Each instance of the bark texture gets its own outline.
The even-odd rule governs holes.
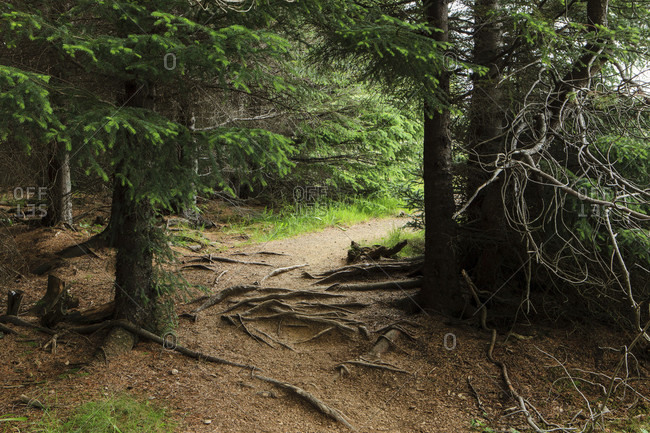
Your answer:
[[[449,110],[445,107],[435,107],[425,104],[424,121],[424,189],[425,213],[425,258],[423,271],[424,281],[421,296],[423,307],[451,311],[457,305],[458,287],[458,273],[454,246],[455,242],[456,226],[452,217],[456,208],[453,195],[452,156],[451,141],[449,135]],[[433,32],[431,38],[441,42],[448,42],[448,6],[446,0],[435,0],[424,3],[425,18],[430,25],[443,31]],[[441,100],[447,100],[449,96],[449,71],[441,71],[437,76],[439,83],[438,91]]]

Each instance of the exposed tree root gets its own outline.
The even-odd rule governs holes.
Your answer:
[[[115,309],[115,305],[114,301],[112,301],[84,311],[83,312],[75,311],[65,316],[64,321],[69,323],[84,324],[88,324],[102,322],[109,319],[113,314]]]
[[[292,311],[285,311],[275,307],[270,308],[274,313],[273,315],[250,317],[246,316],[242,316],[244,320],[251,321],[257,321],[281,319],[290,319],[307,323],[313,323],[323,325],[332,326],[340,330],[353,333],[359,330],[352,326],[362,325],[362,323],[351,319],[326,317],[319,315],[315,315]]]
[[[9,334],[18,334],[18,332],[2,324],[0,324],[0,333]]]
[[[129,332],[142,338],[153,342],[162,346],[166,349],[178,352],[186,356],[202,361],[233,366],[243,368],[254,370],[260,370],[256,367],[251,365],[243,364],[195,351],[175,343],[171,344],[159,336],[137,326],[125,320],[111,320],[100,324],[91,325],[79,327],[68,328],[69,331],[80,333],[91,333],[107,327],[119,327]]]
[[[362,277],[379,274],[380,275],[387,275],[391,273],[408,272],[412,272],[421,266],[423,262],[421,260],[415,261],[409,260],[407,261],[397,261],[366,263],[360,263],[353,265],[349,265],[327,271],[314,275],[304,273],[303,276],[314,279],[325,278],[321,283],[336,281],[341,281],[359,276]]]
[[[130,352],[136,344],[136,334],[129,331],[120,326],[114,326],[110,328],[108,335],[104,339],[101,346],[95,351],[93,362],[99,362],[108,363],[119,356]]]
[[[317,333],[311,337],[307,339],[298,342],[295,344],[300,344],[315,340],[316,339],[328,333],[334,329],[336,329],[333,327],[329,327]]]
[[[184,256],[191,259],[185,263],[200,262],[205,262],[209,263],[220,262],[238,264],[256,265],[263,266],[270,266],[268,267],[274,266],[268,263],[261,262],[245,261],[228,258],[224,257],[214,256],[211,254],[206,255],[198,256]]]
[[[249,305],[253,303],[263,302],[271,300],[280,300],[296,298],[325,298],[342,297],[345,295],[341,295],[328,293],[313,291],[291,291],[288,293],[284,293],[268,295],[245,299],[236,303],[219,314],[224,314],[246,305]],[[259,286],[255,286],[253,287],[259,288]]]
[[[354,284],[334,284],[325,289],[328,291],[363,291],[386,290],[407,290],[421,287],[423,280],[419,278],[415,279],[374,283]]]
[[[260,280],[260,285],[267,279],[274,276],[290,271],[296,269],[304,267],[309,265],[307,263],[303,263],[305,264],[291,266],[282,268],[278,268],[274,270],[265,276]]]
[[[253,374],[253,377],[258,379],[275,385],[279,387],[290,391],[308,402],[322,413],[327,416],[343,424],[351,430],[356,430],[339,411],[330,407],[307,391],[294,385],[263,376]]]
[[[544,432],[534,421],[524,398],[517,393],[509,377],[508,371],[505,363],[497,360],[493,357],[493,351],[496,343],[497,333],[496,329],[488,328],[486,322],[487,314],[487,310],[484,304],[482,304],[478,295],[478,291],[475,285],[465,270],[462,270],[462,275],[466,282],[475,300],[481,311],[481,325],[483,329],[492,332],[491,342],[487,354],[488,359],[501,370],[503,379],[512,397],[518,404],[528,424],[538,433]],[[529,403],[528,405],[536,411],[536,409]]]
[[[262,289],[261,287],[253,284],[247,284],[249,285],[231,286],[211,296],[199,307],[192,311],[193,314],[199,313],[207,308],[209,308],[233,296],[244,295],[242,294]],[[273,288],[265,288],[264,291],[290,291],[289,289]]]
[[[57,332],[49,328],[44,327],[28,322],[16,316],[12,316],[2,315],[0,318],[0,323],[11,324],[18,326],[34,329],[47,334],[53,335]]]
[[[209,299],[200,306],[191,312],[194,314],[196,314],[221,302],[229,297],[239,295],[253,291],[257,290],[261,287],[254,285],[235,285],[237,286],[232,286],[225,289],[208,298]]]
[[[334,368],[339,369],[343,364],[347,364],[358,365],[378,369],[382,369],[394,372],[402,373],[407,374],[412,374],[407,371],[393,366],[388,364],[383,364],[370,362],[363,360],[350,360],[342,362]]]
[[[290,350],[295,352],[294,348],[278,339],[277,339],[265,332],[257,328],[255,328],[256,331],[261,334],[268,338],[274,342]]]
[[[276,348],[271,344],[262,338],[255,335],[249,331],[244,322],[240,314],[236,314],[235,316],[238,320],[239,324],[246,334],[255,340],[266,344],[270,347],[274,349]]]
[[[354,314],[354,311],[350,310],[350,308],[364,308],[368,306],[368,304],[358,302],[336,303],[328,304],[317,302],[310,302],[302,301],[297,303],[300,307],[338,310],[350,314]]]

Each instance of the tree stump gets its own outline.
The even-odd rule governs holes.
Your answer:
[[[65,282],[56,276],[51,274],[48,277],[48,283],[46,292],[42,299],[38,301],[34,309],[35,313],[41,318],[40,321],[43,326],[50,327],[62,321],[68,313],[67,309],[77,307],[80,302],[69,293],[65,286]]]
[[[8,290],[7,308],[6,313],[8,315],[13,315],[17,316],[19,313],[20,307],[24,296],[24,292],[20,290]]]

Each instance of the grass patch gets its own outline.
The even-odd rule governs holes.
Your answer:
[[[41,420],[34,424],[29,431],[47,433],[138,433],[142,432],[159,433],[169,433],[174,432],[177,426],[167,415],[164,409],[159,407],[148,401],[142,401],[128,395],[111,396],[98,401],[85,403],[76,409],[72,415],[65,421],[60,418],[56,411],[48,411]]]
[[[379,240],[373,243],[383,245],[389,248],[403,240],[407,240],[408,242],[406,246],[397,254],[397,257],[403,257],[403,258],[416,256],[424,254],[424,230],[415,230],[408,228],[395,228],[390,231],[387,236],[383,237]]]
[[[403,207],[397,198],[385,197],[378,198],[359,198],[346,202],[326,202],[309,206],[300,205],[296,206],[288,206],[277,211],[266,209],[257,215],[231,218],[226,221],[228,228],[224,230],[230,234],[246,234],[249,238],[249,242],[262,242],[295,236],[302,233],[314,231],[336,225],[350,225],[366,221],[373,218],[396,216]]]
[[[185,227],[181,227],[181,230],[170,234],[170,239],[173,245],[184,247],[197,244],[205,247],[210,245],[210,240],[205,237],[199,230],[195,230]]]

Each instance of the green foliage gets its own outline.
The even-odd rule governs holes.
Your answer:
[[[148,401],[144,401],[125,394],[108,397],[104,399],[85,403],[76,409],[72,415],[66,420],[61,419],[55,411],[47,411],[41,420],[34,424],[30,431],[46,433],[112,433],[116,432],[129,433],[149,432],[158,433],[174,432],[177,424],[170,419],[165,409],[160,408]]]

